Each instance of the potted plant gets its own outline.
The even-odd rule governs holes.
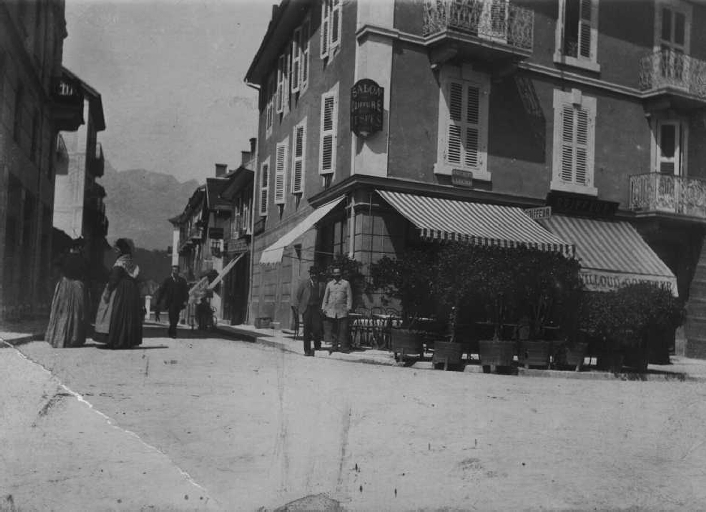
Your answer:
[[[446,340],[434,340],[434,350],[432,359],[432,363],[435,367],[440,364],[444,364],[444,370],[446,370],[451,366],[461,366],[463,350],[462,344],[456,341],[455,333],[457,308],[453,307],[450,315],[449,322],[449,334]]]

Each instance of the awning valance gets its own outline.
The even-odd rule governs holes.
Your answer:
[[[573,246],[548,231],[531,218],[520,208],[422,196],[381,190],[377,190],[378,194],[419,229],[423,238],[457,241],[481,245],[494,245],[504,247],[518,247],[523,246],[547,251],[560,252],[568,256],[573,256]]]
[[[260,259],[260,264],[275,264],[281,262],[285,248],[290,245],[310,229],[326,215],[334,209],[344,199],[344,195],[338,198],[317,208],[296,226],[273,244],[266,248],[263,252]]]
[[[208,285],[208,289],[211,290],[215,288],[219,282],[223,280],[228,273],[243,256],[242,253],[232,260],[225,266],[214,280]]]
[[[631,224],[623,221],[619,222],[557,215],[541,221],[548,229],[563,239],[575,244],[577,257],[581,264],[581,277],[588,290],[596,291],[610,291],[630,283],[647,281],[667,284],[676,297],[678,293],[675,276],[669,268],[649,246]]]

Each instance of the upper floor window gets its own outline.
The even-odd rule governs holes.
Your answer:
[[[555,62],[576,66],[598,72],[600,68],[597,62],[598,16],[598,8],[599,0],[559,0],[559,17],[556,28],[556,44],[554,58]]]
[[[294,127],[292,155],[292,168],[291,191],[294,194],[302,193],[304,188],[303,185],[305,172],[306,152],[306,118],[304,118],[301,123]]]
[[[322,174],[331,174],[335,173],[336,163],[337,131],[338,127],[338,83],[330,91],[321,96],[321,115],[319,172]]]
[[[341,31],[341,0],[323,0],[321,7],[320,44],[320,55],[322,59],[332,59],[340,45]]]
[[[439,110],[439,125],[437,162],[433,171],[438,174],[451,175],[454,168],[472,172],[474,179],[489,181],[491,177],[487,169],[487,142],[489,91],[489,76],[472,71],[469,66],[463,68],[445,67],[442,71]]]
[[[689,65],[687,57],[690,52],[690,48],[692,13],[692,6],[686,2],[678,0],[661,1],[656,4],[654,50],[660,54],[660,60],[659,71],[663,77],[677,84],[687,86],[689,73]]]
[[[274,200],[275,204],[284,205],[285,203],[286,177],[287,171],[289,142],[288,137],[286,140],[276,145],[276,156],[275,173],[275,189]]]
[[[260,216],[267,216],[268,212],[268,205],[269,183],[269,157],[261,164],[260,173],[260,205],[259,212]]]
[[[553,151],[553,174],[551,184],[551,189],[590,195],[597,195],[597,190],[594,186],[594,162],[596,98],[583,96],[580,90],[574,89],[567,92],[554,90],[554,128]]]
[[[291,45],[291,93],[302,93],[308,88],[309,64],[309,31],[310,23],[308,17],[301,26],[295,29]]]
[[[688,123],[678,119],[658,119],[653,122],[653,172],[656,172],[669,175],[682,176],[687,175],[686,163],[688,132]]]
[[[289,50],[287,52],[281,55],[278,60],[277,71],[276,109],[277,114],[285,113],[284,111],[288,110],[289,96]]]
[[[275,110],[274,100],[275,96],[275,77],[274,73],[270,73],[267,83],[266,94],[267,99],[266,110],[266,137],[269,137],[271,135],[273,126]]]

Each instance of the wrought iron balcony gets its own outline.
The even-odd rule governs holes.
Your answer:
[[[83,117],[83,102],[84,98],[79,83],[66,76],[62,76],[54,79],[52,82],[52,89],[51,93],[53,118],[55,122],[57,130],[68,131],[75,131],[84,122]]]
[[[658,173],[650,173],[630,176],[630,193],[629,208],[637,213],[656,214],[671,214],[687,216],[693,218],[706,220],[706,180],[697,178],[690,178]]]
[[[530,56],[533,49],[534,12],[511,3],[507,0],[424,0],[423,34],[428,40],[441,38],[454,40],[465,46],[474,45],[485,48],[486,57],[491,59],[500,57],[504,54],[510,56]]]
[[[661,50],[640,59],[639,85],[641,90],[661,94],[665,94],[697,100],[696,104],[706,102],[706,62],[672,50]],[[693,101],[683,106],[694,106]]]

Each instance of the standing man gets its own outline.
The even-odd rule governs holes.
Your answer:
[[[297,318],[301,313],[303,324],[303,339],[305,356],[315,356],[315,350],[321,350],[322,325],[321,316],[321,302],[322,298],[321,287],[319,280],[318,270],[313,265],[309,270],[309,278],[301,281],[298,286],[292,303],[293,313]],[[314,351],[311,347],[311,343],[312,337],[314,342]]]
[[[179,267],[175,265],[171,267],[171,275],[164,280],[157,292],[156,300],[159,307],[163,307],[168,311],[169,323],[168,335],[172,338],[176,338],[177,332],[177,324],[179,319],[180,311],[185,308],[189,295],[187,283],[185,279],[179,275]]]
[[[348,281],[342,278],[341,272],[341,268],[334,268],[332,274],[334,280],[327,284],[324,295],[322,308],[326,318],[326,329],[327,337],[331,342],[331,347],[329,353],[339,350],[344,353],[350,353],[348,333],[348,314],[352,308],[352,294],[351,287]]]

